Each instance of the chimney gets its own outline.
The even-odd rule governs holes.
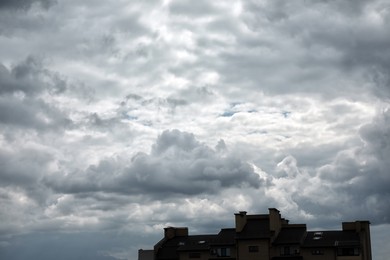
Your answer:
[[[165,243],[169,240],[177,236],[188,236],[188,228],[186,227],[168,227],[164,228],[164,237],[156,244],[155,245],[153,250],[154,254],[154,259],[158,259],[156,258],[159,252],[159,251],[164,244]]]
[[[281,228],[282,220],[280,212],[275,208],[269,208],[269,212],[270,226],[270,230],[278,233],[280,229]],[[286,222],[286,220],[283,221],[284,222]]]
[[[288,220],[286,219],[282,219],[281,216],[280,212],[278,209],[274,208],[269,208],[269,220],[270,230],[272,234],[272,240],[276,238],[280,231],[282,226],[282,224],[288,224]]]
[[[235,213],[235,220],[236,232],[241,232],[245,226],[247,221],[247,217],[246,213],[248,212],[244,211],[240,211],[239,213]]]
[[[171,239],[177,236],[188,236],[188,228],[186,227],[166,227],[168,228],[164,228],[164,238],[169,239]]]

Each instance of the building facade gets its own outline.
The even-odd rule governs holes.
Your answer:
[[[189,235],[187,227],[168,227],[164,229],[164,237],[156,244],[152,250],[139,250],[139,260],[318,260],[371,260],[370,223],[366,221],[342,222],[342,230],[314,231],[307,231],[306,224],[290,224],[288,220],[281,217],[280,212],[274,208],[270,208],[268,214],[249,215],[244,211],[235,214],[235,228],[222,229],[218,234],[208,235]]]

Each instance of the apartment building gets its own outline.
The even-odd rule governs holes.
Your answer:
[[[189,235],[187,227],[168,227],[164,229],[164,237],[156,244],[152,250],[139,250],[139,260],[270,260],[367,260],[371,260],[370,223],[366,221],[342,222],[342,230],[307,231],[306,224],[290,224],[288,220],[282,217],[279,211],[274,208],[270,208],[267,214],[248,215],[244,210],[235,214],[235,228],[222,228],[218,234],[206,235]]]

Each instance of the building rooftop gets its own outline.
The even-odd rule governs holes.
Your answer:
[[[248,215],[247,217],[247,221],[242,231],[237,233],[236,236],[237,239],[254,239],[265,238],[269,238],[271,233],[270,230],[269,218],[268,215]]]
[[[291,225],[282,227],[282,228],[278,235],[273,244],[275,245],[286,244],[301,244],[304,239],[305,239],[306,235],[306,225],[302,224],[298,224],[300,225]]]
[[[235,228],[224,228],[226,229],[221,229],[221,230],[215,238],[211,241],[211,245],[215,246],[220,245],[234,245],[235,243],[235,237],[236,235]]]
[[[344,256],[361,255],[363,260],[371,260],[371,251],[368,221],[342,222],[342,230],[328,231],[307,231],[306,224],[289,224],[288,220],[284,219],[276,209],[269,209],[269,214],[247,215],[245,210],[235,214],[236,223],[235,228],[222,228],[218,234],[189,235],[187,227],[170,227],[164,228],[164,237],[154,247],[154,251],[139,251],[139,260],[151,260],[151,257],[158,260],[175,260],[193,258],[198,258],[214,260],[222,258],[228,260],[242,259],[255,260],[260,255],[256,252],[268,254],[268,259],[277,260],[285,259],[294,260],[302,260],[304,254],[311,254],[315,251],[322,252],[324,248],[337,249],[337,253]],[[262,245],[261,252],[258,246]]]
[[[312,231],[307,233],[307,235],[303,243],[302,247],[329,247],[346,245],[360,245],[360,239],[358,233],[351,231]]]

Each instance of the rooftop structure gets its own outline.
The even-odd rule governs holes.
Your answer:
[[[217,234],[207,235],[189,235],[187,227],[168,227],[164,229],[164,237],[155,245],[153,250],[139,250],[139,260],[256,260],[327,260],[371,260],[370,223],[366,221],[342,222],[342,230],[307,231],[306,224],[289,224],[288,220],[281,217],[280,212],[274,208],[270,208],[268,214],[249,215],[244,211],[235,214],[235,227],[223,229]]]

